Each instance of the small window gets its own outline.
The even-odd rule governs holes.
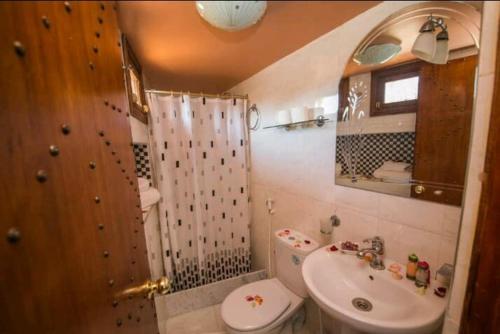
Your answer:
[[[379,116],[396,114],[417,112],[418,105],[420,70],[420,62],[412,62],[372,72],[371,85],[371,105],[370,116]]]
[[[125,72],[126,82],[126,87],[128,95],[130,111],[131,115],[146,124],[149,121],[144,107],[146,103],[144,87],[142,80],[142,69],[132,49],[125,36],[122,36],[122,40],[124,59],[125,66],[129,70]]]
[[[129,68],[129,72],[131,83],[131,93],[133,102],[141,108],[142,108],[143,102],[141,96],[141,84],[135,71],[132,67]]]
[[[419,77],[417,76],[408,78],[391,81],[385,83],[384,92],[384,104],[415,100],[419,99],[418,98],[418,87]]]

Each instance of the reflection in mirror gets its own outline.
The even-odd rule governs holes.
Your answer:
[[[456,205],[461,205],[470,133],[477,62],[480,16],[479,9],[467,3],[449,2],[434,2],[412,6],[390,17],[371,32],[356,49],[345,69],[339,88],[339,107],[337,129],[336,170],[336,183],[345,186]]]

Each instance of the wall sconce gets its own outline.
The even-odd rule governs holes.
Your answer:
[[[420,29],[419,34],[414,43],[411,51],[413,55],[425,61],[436,64],[446,64],[448,59],[449,52],[448,45],[449,35],[448,37],[447,27],[442,18],[436,18],[431,15]],[[437,27],[442,30],[436,36],[434,33]]]

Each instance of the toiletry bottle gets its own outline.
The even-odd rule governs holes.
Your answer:
[[[406,277],[411,280],[415,280],[417,268],[418,257],[414,254],[410,254],[408,258],[408,261],[406,271]]]
[[[417,263],[417,268],[415,280],[415,285],[418,287],[427,287],[430,282],[430,274],[429,265],[426,261],[421,261]]]

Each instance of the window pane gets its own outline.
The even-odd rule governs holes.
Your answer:
[[[414,100],[418,99],[418,88],[419,76],[409,78],[387,82],[385,83],[384,98],[384,103],[390,103]]]
[[[130,73],[132,96],[133,102],[140,106],[142,106],[141,96],[140,87],[140,83],[138,78],[135,72],[132,68],[129,68],[129,75]]]

